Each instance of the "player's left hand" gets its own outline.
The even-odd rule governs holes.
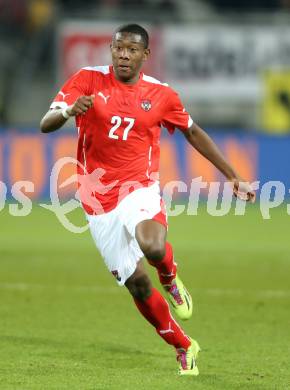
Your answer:
[[[254,203],[256,198],[256,194],[254,190],[252,188],[249,183],[240,178],[237,178],[232,180],[233,188],[233,192],[236,197],[242,200],[248,201],[252,203]]]

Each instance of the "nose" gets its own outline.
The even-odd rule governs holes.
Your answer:
[[[129,52],[127,48],[122,48],[122,49],[119,54],[119,58],[122,59],[129,59]]]

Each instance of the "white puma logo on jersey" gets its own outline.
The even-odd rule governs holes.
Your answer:
[[[63,97],[64,100],[66,96],[70,95],[70,93],[66,94],[65,94],[61,91],[59,92]]]
[[[106,96],[103,96],[105,95],[101,92],[98,92],[98,96],[102,97],[107,105],[107,101],[110,97],[110,95]]]

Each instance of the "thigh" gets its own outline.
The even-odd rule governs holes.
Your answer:
[[[136,228],[136,239],[140,248],[149,262],[157,262],[162,261],[166,253],[166,239],[167,231],[165,227],[160,223],[153,220],[147,220],[139,223]]]
[[[152,245],[161,247],[165,246],[167,234],[167,230],[164,225],[154,220],[144,220],[139,223],[136,227],[136,239],[141,249],[148,246],[152,246]]]

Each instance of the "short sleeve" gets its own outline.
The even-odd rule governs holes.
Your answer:
[[[164,127],[167,128],[168,132],[172,134],[176,128],[180,129],[181,131],[185,131],[192,126],[193,122],[191,117],[184,107],[177,93],[173,90],[169,88],[169,94],[165,111],[161,122]]]
[[[56,96],[49,108],[61,107],[59,108],[64,108],[74,103],[79,96],[86,95],[90,95],[91,93],[90,89],[91,81],[91,74],[89,70],[82,69],[71,77],[72,78],[68,79]]]

